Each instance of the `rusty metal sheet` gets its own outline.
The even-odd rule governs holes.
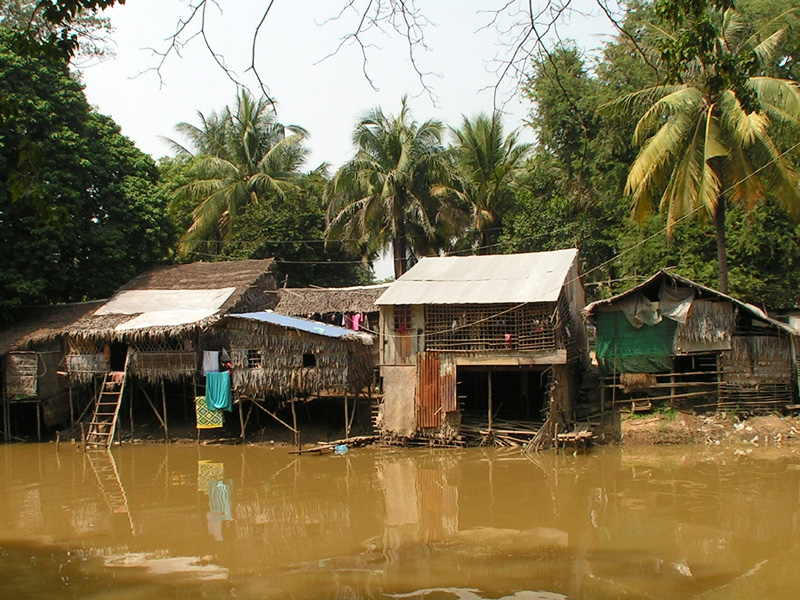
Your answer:
[[[444,413],[457,410],[456,381],[456,363],[448,356],[441,357],[436,353],[425,353],[418,355],[417,365],[418,379],[416,405],[417,428],[435,428],[441,426]]]
[[[417,365],[418,378],[416,406],[416,423],[418,428],[432,428],[439,427],[442,421],[441,402],[439,383],[439,377],[440,363],[438,355],[434,353],[419,354]]]

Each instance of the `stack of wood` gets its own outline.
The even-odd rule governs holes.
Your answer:
[[[543,422],[523,421],[508,421],[494,420],[490,430],[487,419],[478,418],[473,415],[463,415],[461,425],[461,436],[468,443],[472,442],[481,445],[493,445],[503,447],[520,447],[529,443],[542,427]]]

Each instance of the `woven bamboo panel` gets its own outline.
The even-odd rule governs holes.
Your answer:
[[[558,349],[556,328],[553,323],[558,321],[554,304],[538,304],[519,305],[505,304],[479,305],[426,305],[425,310],[425,350],[473,351],[526,351],[553,350]]]
[[[6,367],[5,371],[6,387],[6,393],[10,395],[37,396],[38,391],[37,387],[38,379],[38,355],[35,353],[9,353],[6,357]]]

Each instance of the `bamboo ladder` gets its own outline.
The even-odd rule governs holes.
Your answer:
[[[106,372],[97,395],[94,411],[85,440],[85,446],[102,446],[106,448],[110,447],[116,428],[120,407],[127,378],[127,371],[130,358],[130,351],[126,356],[125,366],[122,372],[114,371]]]

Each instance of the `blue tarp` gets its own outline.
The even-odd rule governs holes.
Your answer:
[[[329,337],[336,338],[358,335],[358,333],[350,329],[329,325],[314,321],[292,317],[272,312],[257,312],[226,315],[227,319],[243,319],[267,323],[317,334]]]

